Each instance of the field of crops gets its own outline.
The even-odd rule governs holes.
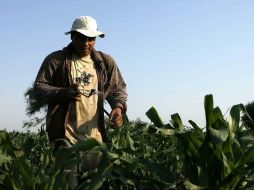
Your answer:
[[[178,114],[172,114],[170,123],[163,123],[154,107],[147,111],[147,116],[152,122],[148,124],[141,121],[129,121],[125,117],[124,126],[120,129],[107,129],[108,139],[107,143],[99,143],[94,138],[79,142],[73,146],[68,146],[55,150],[53,146],[48,143],[46,132],[41,128],[38,133],[24,133],[0,131],[0,189],[44,190],[69,189],[69,176],[74,175],[77,182],[75,189],[108,189],[112,190],[125,189],[218,189],[226,190],[239,189],[254,189],[254,131],[251,126],[252,121],[243,105],[233,105],[230,111],[230,119],[226,120],[218,107],[214,107],[212,95],[207,95],[204,102],[206,121],[206,126],[198,126],[195,122],[190,120],[188,125],[183,124]],[[100,161],[98,167],[91,169],[87,165],[88,156],[96,154]],[[73,174],[73,168],[83,168]],[[245,122],[241,122],[241,118],[245,118]],[[83,151],[87,154],[79,154]]]

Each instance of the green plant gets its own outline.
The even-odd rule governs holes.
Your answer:
[[[253,133],[254,131],[254,102],[251,102],[246,105],[245,106],[245,110],[246,110],[243,114],[241,118],[241,122],[242,121],[244,125],[247,129],[248,130]]]
[[[240,112],[245,110],[243,104],[236,105],[231,108],[230,113],[231,118],[229,123],[224,119],[219,107],[213,107],[213,99],[212,95],[206,95],[205,100],[206,128],[204,132],[194,121],[189,121],[193,128],[189,130],[185,129],[179,116],[175,113],[172,117],[172,125],[163,131],[167,134],[175,135],[177,139],[177,149],[183,157],[183,175],[185,179],[182,186],[187,189],[237,189],[253,187],[253,167],[254,155],[253,146],[254,140],[252,136],[245,136],[246,134],[240,124]],[[157,116],[154,123],[159,123],[158,128],[161,128],[163,122],[158,122],[158,118]],[[172,127],[174,128],[172,132]]]
[[[130,121],[125,116],[123,128],[113,129],[107,125],[107,143],[101,143],[89,138],[71,146],[68,142],[63,140],[65,146],[57,149],[48,142],[47,135],[43,127],[36,133],[29,132],[25,133],[0,131],[0,189],[70,189],[69,177],[74,176],[77,180],[76,189],[193,189],[254,189],[254,137],[244,122],[241,125],[241,113],[248,114],[242,104],[232,106],[229,121],[225,120],[219,108],[213,106],[213,95],[206,95],[205,101],[206,126],[201,128],[193,121],[189,121],[191,127],[184,125],[178,114],[172,114],[170,123],[165,124],[161,119],[155,108],[150,109],[145,113],[152,123],[146,123],[139,120]],[[90,155],[95,155],[100,164],[94,168],[87,167],[87,159],[94,158]],[[37,119],[31,126],[38,124]]]

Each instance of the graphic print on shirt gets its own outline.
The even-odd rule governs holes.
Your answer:
[[[89,97],[91,93],[92,90],[91,87],[89,88],[90,85],[91,86],[93,78],[95,78],[93,77],[95,76],[90,73],[86,73],[88,72],[84,71],[82,72],[81,72],[80,76],[76,77],[75,80],[76,84],[78,84],[78,89],[81,94],[87,97]]]
[[[89,86],[87,85],[91,84],[92,78],[95,76],[89,73],[88,74],[84,71],[81,75],[81,76],[76,78],[75,80],[77,84],[82,84],[86,86]]]

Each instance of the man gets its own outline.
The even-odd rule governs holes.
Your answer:
[[[48,105],[46,121],[48,135],[50,142],[63,138],[68,139],[71,143],[75,144],[78,140],[86,138],[87,136],[95,138],[100,141],[105,141],[104,114],[103,102],[106,98],[112,109],[110,115],[110,119],[115,127],[121,128],[123,116],[126,112],[127,107],[126,104],[127,98],[126,85],[116,64],[112,57],[104,53],[94,50],[96,36],[103,38],[105,34],[97,30],[97,23],[95,19],[89,16],[80,16],[73,23],[70,31],[65,33],[66,35],[70,34],[71,38],[71,43],[62,50],[57,51],[50,54],[44,60],[36,78],[34,86],[34,96],[41,102]]]

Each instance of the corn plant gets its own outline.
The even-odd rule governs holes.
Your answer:
[[[106,185],[110,184],[110,189],[169,189],[175,188],[175,183],[177,179],[178,175],[176,171],[177,166],[177,161],[173,152],[175,151],[173,142],[171,139],[163,137],[153,131],[153,126],[140,121],[130,122],[126,118],[124,127],[118,130],[111,131],[109,138],[111,140],[108,144],[108,153],[110,157],[109,161],[112,165],[112,170],[105,184]]]
[[[148,117],[158,126],[158,131],[165,135],[174,135],[177,140],[177,150],[183,159],[183,168],[182,173],[185,178],[181,187],[188,189],[240,189],[244,189],[253,188],[254,183],[253,174],[254,152],[253,148],[254,138],[251,136],[247,136],[240,124],[240,112],[245,111],[244,106],[240,104],[232,107],[230,111],[230,122],[226,121],[218,107],[213,108],[213,99],[212,95],[206,95],[205,100],[206,127],[204,131],[194,122],[190,120],[189,122],[193,128],[188,130],[182,123],[180,116],[177,114],[172,115],[171,120],[172,118],[171,124],[165,125],[163,123],[158,116],[154,117]]]
[[[105,144],[89,138],[78,142],[74,145],[70,145],[67,141],[61,140],[66,145],[55,149],[54,145],[48,143],[47,135],[43,128],[36,134],[0,131],[0,189],[67,189],[107,189],[111,190],[118,189],[227,189],[254,189],[254,183],[254,138],[245,125],[240,123],[241,113],[246,113],[244,105],[239,104],[232,107],[230,111],[230,121],[225,120],[218,106],[214,108],[212,95],[206,95],[205,102],[206,126],[199,127],[194,121],[189,120],[190,126],[184,125],[178,114],[172,114],[170,123],[165,124],[161,119],[155,108],[150,109],[145,113],[152,123],[145,123],[139,120],[130,122],[125,116],[123,128],[117,129],[107,128],[107,140]],[[76,184],[72,187],[69,180],[71,176],[76,178]],[[90,161],[99,163],[95,168],[88,167]],[[96,154],[96,160],[91,156]]]

